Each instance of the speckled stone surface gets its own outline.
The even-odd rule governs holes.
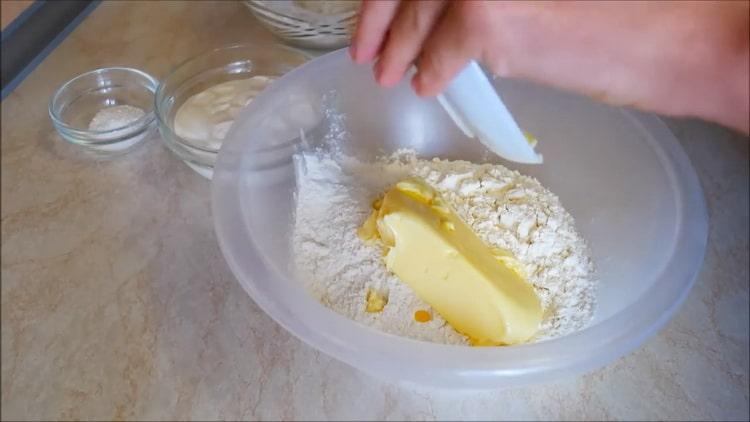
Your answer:
[[[709,123],[668,120],[692,160],[704,189],[711,218],[708,250],[700,277],[683,307],[665,329],[634,352],[591,374],[546,385],[479,393],[461,393],[410,388],[381,382],[315,351],[284,331],[258,308],[235,281],[221,255],[213,231],[209,202],[210,184],[172,156],[159,142],[150,142],[127,156],[109,161],[90,160],[58,140],[47,114],[47,103],[55,88],[72,76],[96,67],[122,65],[142,68],[161,78],[172,65],[206,48],[237,41],[269,42],[270,37],[239,3],[118,2],[101,4],[2,104],[2,312],[2,419],[528,419],[748,419],[748,140]]]

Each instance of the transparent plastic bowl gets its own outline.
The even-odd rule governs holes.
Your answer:
[[[478,348],[435,344],[393,336],[359,324],[328,310],[307,293],[291,267],[289,241],[293,220],[295,180],[291,156],[295,140],[303,130],[312,143],[319,142],[322,133],[337,128],[330,116],[341,113],[338,123],[351,135],[340,146],[348,153],[366,159],[404,147],[414,148],[423,156],[480,161],[489,156],[479,142],[464,137],[436,101],[416,98],[406,81],[389,91],[375,86],[370,67],[353,65],[344,51],[338,51],[309,62],[275,82],[241,113],[219,154],[213,182],[213,212],[219,244],[233,272],[251,297],[277,322],[310,345],[353,366],[382,378],[448,388],[496,388],[550,380],[597,368],[632,350],[663,326],[688,294],[703,261],[707,237],[707,211],[696,174],[676,139],[657,117],[601,104],[573,95],[517,81],[495,81],[518,122],[540,140],[539,150],[546,159],[541,166],[514,165],[489,155],[490,159],[533,176],[558,195],[575,218],[584,238],[589,242],[601,278],[597,311],[590,327],[559,339],[511,347]]]

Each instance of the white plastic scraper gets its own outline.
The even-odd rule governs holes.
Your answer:
[[[487,148],[502,158],[512,161],[529,164],[538,164],[543,162],[542,156],[534,150],[534,144],[528,140],[506,107],[483,71],[475,61],[471,61],[456,77],[449,85],[444,92],[437,97],[439,102],[461,130],[468,136],[473,138],[477,137]]]

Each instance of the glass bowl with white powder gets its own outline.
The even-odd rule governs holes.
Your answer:
[[[64,140],[105,155],[126,152],[147,139],[154,126],[153,98],[158,84],[157,80],[145,72],[131,68],[114,67],[97,69],[80,75],[65,83],[53,96],[49,106],[49,113],[55,127]]]
[[[237,44],[214,49],[191,58],[174,68],[168,76],[162,80],[157,90],[155,102],[158,126],[163,140],[170,149],[189,166],[204,177],[211,178],[216,157],[223,141],[237,114],[259,93],[277,78],[307,61],[309,56],[297,50],[278,44],[259,46]]]

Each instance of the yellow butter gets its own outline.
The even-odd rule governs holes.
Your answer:
[[[373,289],[368,289],[366,296],[366,306],[365,310],[369,313],[374,313],[381,312],[384,308],[388,301],[388,297],[385,295]]]
[[[474,345],[497,345],[522,343],[535,335],[542,318],[541,304],[532,286],[524,279],[518,263],[505,251],[490,249],[456,214],[434,189],[421,180],[406,180],[399,183],[385,194],[382,200],[376,202],[377,207],[357,233],[364,240],[380,239],[386,249],[384,258],[387,268],[412,288],[419,297],[430,305],[455,329],[468,337]]]

